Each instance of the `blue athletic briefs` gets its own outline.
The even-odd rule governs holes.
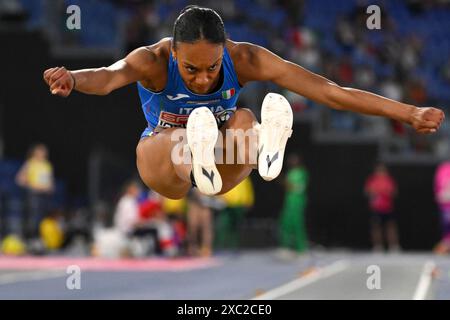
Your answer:
[[[177,61],[170,54],[168,66],[168,78],[166,86],[161,92],[154,92],[145,88],[138,82],[137,85],[143,111],[148,125],[140,137],[150,136],[155,132],[161,131],[161,129],[171,127],[185,127],[190,113],[194,108],[205,106],[211,109],[219,124],[228,120],[236,109],[236,103],[241,88],[238,82],[237,76],[232,61],[226,48],[224,48],[222,67],[223,77],[223,82],[219,89],[213,93],[204,95],[194,93],[189,90],[184,83],[178,71]]]

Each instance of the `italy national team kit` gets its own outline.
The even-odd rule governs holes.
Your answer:
[[[200,107],[208,107],[212,112],[216,118],[219,126],[229,119],[236,109],[236,103],[241,88],[238,82],[237,76],[230,56],[226,48],[224,48],[222,67],[222,76],[223,80],[219,89],[212,93],[203,95],[194,93],[187,88],[182,79],[179,73],[176,58],[175,60],[170,52],[168,68],[168,78],[166,86],[161,92],[154,92],[145,88],[138,82],[137,84],[144,114],[148,125],[146,129],[142,132],[141,138],[149,136],[159,132],[164,128],[177,127],[185,127],[189,116],[193,109]]]

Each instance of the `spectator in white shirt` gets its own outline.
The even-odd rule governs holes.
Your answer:
[[[116,229],[117,229],[125,235],[128,235],[133,232],[135,227],[139,222],[139,208],[138,197],[141,191],[141,188],[139,183],[135,181],[131,181],[126,184],[124,190],[124,194],[120,199],[116,208],[114,216],[114,225]]]

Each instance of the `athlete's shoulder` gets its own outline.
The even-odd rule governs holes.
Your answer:
[[[243,85],[247,82],[250,81],[260,68],[260,56],[261,50],[264,50],[264,48],[254,44],[247,42],[235,42],[231,40],[227,40],[226,47],[229,53],[232,60],[240,83]]]
[[[146,65],[161,65],[162,62],[167,62],[169,58],[170,50],[170,38],[163,38],[158,42],[147,46],[143,46],[138,48],[133,51],[130,55],[135,57]]]
[[[153,44],[145,47],[147,50],[158,58],[168,60],[170,54],[171,46],[172,41],[170,37],[167,37],[162,39],[156,43]]]
[[[137,48],[127,57],[127,61],[136,67],[144,76],[140,83],[146,88],[157,91],[162,90],[166,84],[167,72],[167,67],[170,54],[171,42],[171,38],[164,38],[154,44]]]
[[[258,50],[258,46],[248,42],[236,42],[228,39],[226,43],[226,47],[235,65],[238,64],[245,64],[251,61],[254,57]]]

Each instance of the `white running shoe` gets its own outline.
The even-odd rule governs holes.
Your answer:
[[[201,107],[193,110],[188,119],[187,126],[187,142],[192,155],[192,173],[194,177],[195,183],[200,192],[207,195],[213,195],[218,193],[222,188],[222,179],[216,167],[214,150],[218,137],[218,128],[216,120],[209,108],[205,107]]]
[[[273,93],[268,93],[264,99],[261,112],[261,124],[259,129],[258,150],[258,169],[259,173],[264,180],[269,181],[275,179],[280,173],[282,168],[285,149],[288,138],[292,135],[293,117],[292,109],[286,98],[279,94]]]

